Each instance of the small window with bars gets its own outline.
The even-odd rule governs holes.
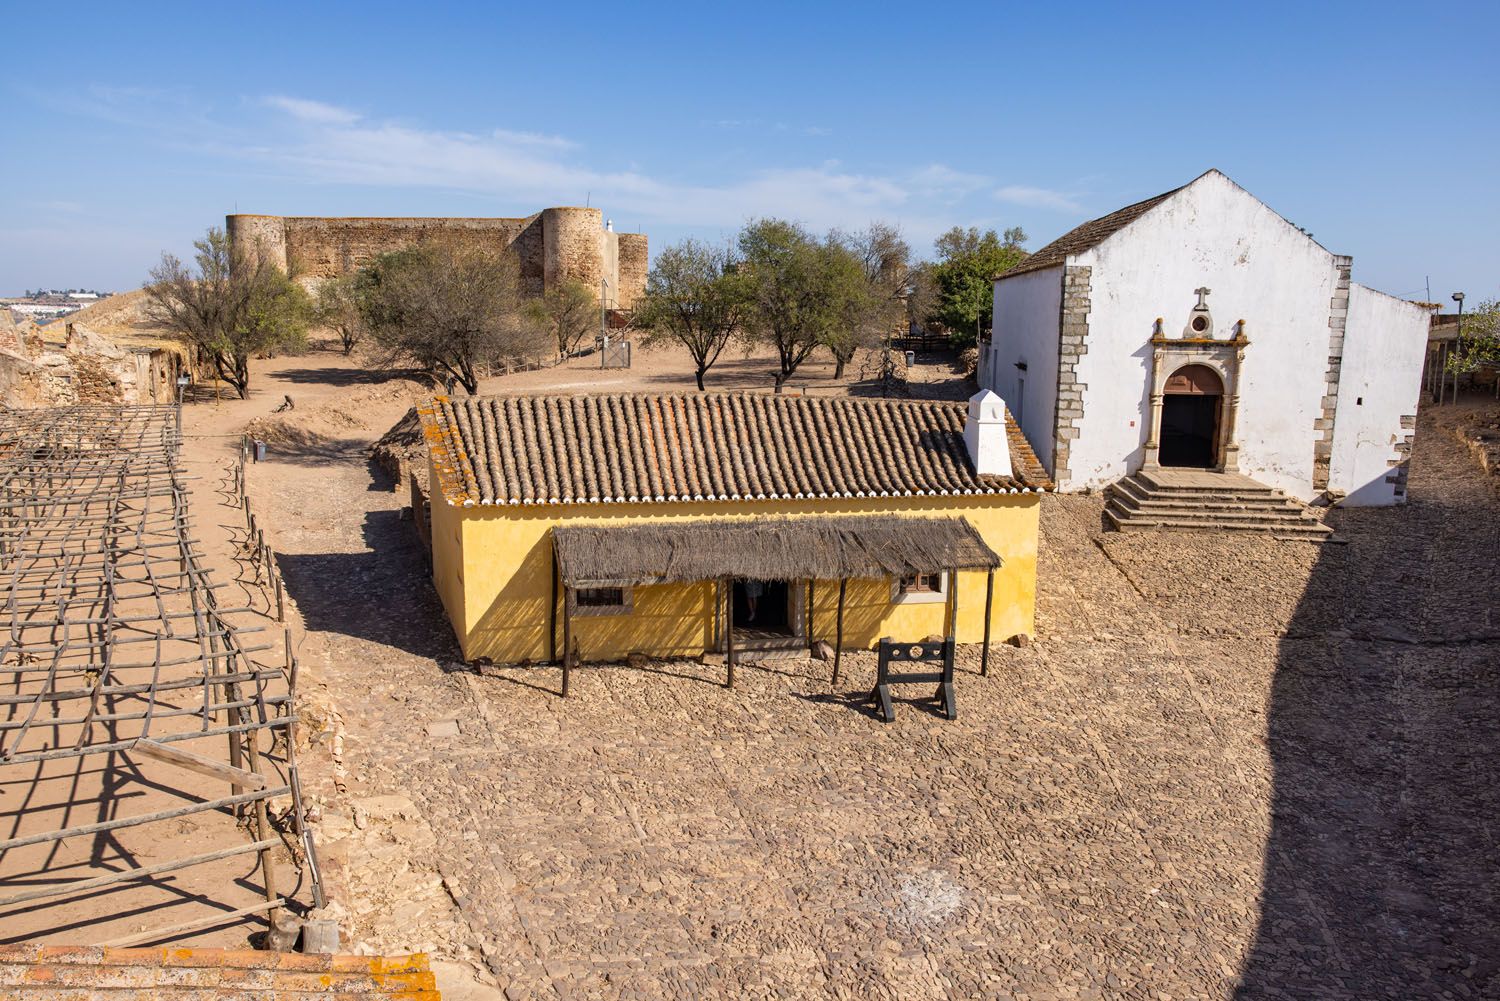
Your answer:
[[[946,598],[947,574],[943,572],[930,572],[902,576],[893,579],[892,598],[893,603],[915,603],[941,601]]]
[[[572,613],[582,615],[605,615],[630,613],[632,606],[632,590],[626,587],[583,587],[571,591]]]
[[[904,594],[937,593],[942,592],[942,573],[925,573],[902,577],[900,581],[900,591]]]

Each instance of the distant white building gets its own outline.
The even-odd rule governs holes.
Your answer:
[[[1382,505],[1403,502],[1429,322],[1425,308],[1350,282],[1352,258],[1332,254],[1221,173],[1214,169],[1179,188],[1079,226],[994,281],[994,334],[981,356],[980,383],[1001,395],[1061,491],[1103,486],[1142,469],[1177,465],[1237,471],[1307,501],[1327,491],[1353,504]]]

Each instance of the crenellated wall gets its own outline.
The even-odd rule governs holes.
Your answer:
[[[227,215],[226,231],[236,252],[264,254],[310,288],[329,278],[362,268],[378,255],[416,243],[440,240],[511,249],[519,259],[522,279],[529,294],[539,294],[566,278],[580,280],[598,294],[602,280],[608,283],[608,305],[627,310],[644,291],[646,271],[646,236],[638,234],[618,234],[605,230],[600,209],[557,206],[524,218],[324,217],[288,217],[253,215]]]

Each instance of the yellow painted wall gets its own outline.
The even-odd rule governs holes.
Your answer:
[[[924,517],[965,516],[1005,564],[995,575],[992,641],[1033,633],[1040,496],[1035,493],[975,496],[633,504],[453,508],[440,495],[433,498],[434,578],[468,659],[487,657],[502,663],[548,658],[547,631],[554,570],[550,530],[556,523],[618,525],[692,520],[890,514]],[[658,656],[695,656],[716,643],[712,582],[635,587],[631,615],[574,615],[573,628],[583,660],[618,660],[635,651]],[[873,647],[881,636],[913,641],[943,631],[944,603],[893,604],[890,581],[849,581],[845,607],[845,648]],[[959,573],[957,641],[976,644],[983,638],[984,572]],[[819,581],[815,589],[814,638],[834,640],[837,581]],[[562,626],[559,612],[558,649],[560,654]]]
[[[463,534],[462,509],[450,505],[442,496],[438,487],[441,481],[429,455],[430,525],[434,584],[450,620],[454,624],[462,646],[466,642],[463,629],[458,628],[458,624],[464,621]]]

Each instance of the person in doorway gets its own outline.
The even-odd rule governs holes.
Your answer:
[[[758,600],[764,590],[764,584],[757,580],[750,580],[745,582],[745,592],[747,608],[747,622],[755,621],[757,610]]]

